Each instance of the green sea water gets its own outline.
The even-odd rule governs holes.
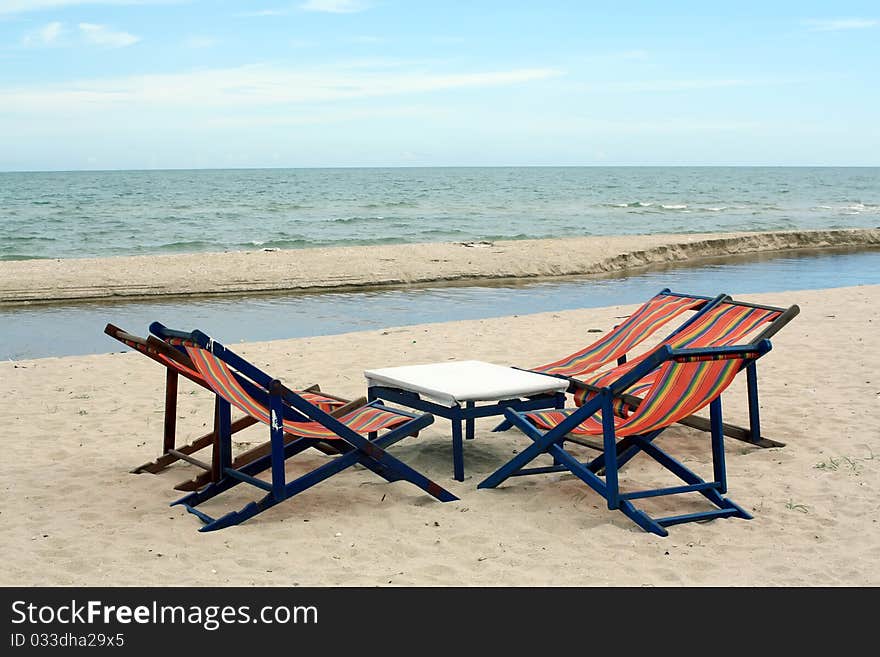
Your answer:
[[[590,235],[871,227],[880,225],[880,168],[638,167],[522,167],[514,168],[423,168],[208,170],[0,173],[0,260],[282,248],[280,249],[415,242],[520,239]]]

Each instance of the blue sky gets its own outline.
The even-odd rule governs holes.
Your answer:
[[[642,2],[592,3],[584,1],[282,0],[0,0],[0,170],[244,167],[524,165],[880,165],[880,6],[875,2]]]

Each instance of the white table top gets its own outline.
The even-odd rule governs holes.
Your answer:
[[[470,401],[493,401],[519,398],[530,395],[566,391],[569,382],[559,378],[515,369],[478,361],[451,361],[447,362],[366,370],[364,374],[370,386],[384,386],[419,393],[447,406],[451,406]]]

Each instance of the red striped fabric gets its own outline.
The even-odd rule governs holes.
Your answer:
[[[615,436],[641,435],[667,426],[703,408],[720,395],[731,383],[740,369],[742,358],[721,360],[678,362],[672,361],[665,363],[658,368],[656,377],[639,407],[626,418],[614,414]],[[544,429],[552,429],[570,415],[574,409],[531,412],[526,416],[536,425]],[[601,412],[597,412],[569,433],[584,436],[597,436],[603,433]]]
[[[625,320],[605,336],[581,350],[555,362],[534,368],[533,371],[554,375],[576,377],[593,371],[605,364],[614,361],[640,343],[660,328],[683,313],[705,303],[706,300],[659,294],[644,304]]]
[[[185,373],[198,380],[204,380],[200,373],[175,360],[174,360],[159,352],[154,353],[165,366],[176,370],[182,373]]]
[[[148,346],[128,340],[124,340],[125,344],[140,351],[151,355],[167,367],[189,376],[206,384],[204,377],[200,373]],[[318,393],[306,392],[297,392],[304,398],[311,403],[319,407],[326,412],[330,412],[344,405],[346,402],[324,396]],[[184,346],[185,341],[175,338],[166,341],[173,346]]]
[[[233,406],[266,424],[270,423],[269,409],[246,390],[236,378],[227,364],[206,350],[188,343],[184,343],[187,352],[208,386]],[[335,419],[360,435],[398,426],[410,420],[407,416],[368,406],[363,406]],[[336,433],[317,422],[311,421],[302,422],[285,419],[283,425],[286,432],[302,437],[335,440],[341,439]],[[309,393],[297,393],[306,398],[318,396]]]
[[[598,387],[608,385],[640,363],[664,343],[675,349],[731,346],[746,341],[749,336],[763,325],[777,318],[782,311],[751,307],[728,303],[722,303],[708,311],[692,324],[670,339],[644,354],[631,359],[625,364],[605,370],[582,379],[585,383]],[[658,372],[654,370],[626,392],[630,394],[639,395],[651,386]],[[580,406],[594,395],[589,390],[579,389],[574,394],[575,403]],[[626,413],[626,407],[619,405],[621,412]]]
[[[374,407],[364,406],[338,418],[340,422],[361,435],[385,429],[390,429],[409,421],[409,417],[404,416]],[[285,420],[284,427],[286,432],[302,437],[328,439],[339,439],[337,435],[329,429],[316,422],[297,422]]]

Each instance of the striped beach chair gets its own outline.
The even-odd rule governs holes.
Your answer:
[[[162,339],[155,336],[139,337],[108,322],[104,330],[106,334],[160,364],[166,368],[163,441],[160,457],[131,469],[132,473],[158,473],[177,461],[183,460],[203,469],[203,473],[174,487],[179,490],[194,490],[207,484],[211,479],[213,471],[216,477],[217,463],[215,452],[210,465],[192,455],[210,446],[214,446],[216,451],[216,412],[213,425],[214,430],[183,445],[176,445],[178,383],[181,376],[202,387],[211,390],[186,353],[174,338]],[[304,398],[332,415],[366,403],[365,397],[353,401],[321,392],[319,385],[315,384],[299,392]],[[267,447],[263,445],[238,455],[233,464],[238,467],[266,453]],[[256,418],[246,415],[231,422],[231,433],[236,433],[258,422]],[[164,327],[157,322],[155,326],[160,335]],[[331,453],[336,453],[329,445],[324,448]]]
[[[626,363],[629,352],[656,332],[689,311],[694,312],[688,319],[676,327],[666,339],[685,328],[703,313],[728,296],[723,294],[713,297],[685,294],[672,291],[668,288],[664,288],[606,334],[591,344],[576,352],[554,362],[527,369],[533,372],[565,378],[575,384],[579,377],[583,377],[615,361],[619,365]],[[512,425],[504,420],[492,430],[497,432],[509,430]]]
[[[608,333],[586,347],[557,361],[529,369],[535,372],[567,378],[581,377],[600,368],[609,363],[616,361],[620,364],[624,363],[628,352],[660,329],[689,311],[697,311],[705,309],[718,302],[722,297],[709,297],[672,292],[669,288],[665,288],[641,306],[622,322],[616,326]]]
[[[459,499],[437,484],[389,454],[385,448],[419,431],[433,422],[431,414],[415,415],[386,407],[378,401],[367,403],[336,417],[330,414],[200,331],[185,333],[154,324],[151,330],[179,343],[207,385],[215,394],[218,423],[217,432],[219,476],[204,487],[176,501],[172,505],[181,505],[205,523],[200,531],[211,531],[238,524],[356,464],[360,464],[390,482],[406,480],[442,502]],[[234,467],[231,452],[231,410],[233,406],[269,427],[270,445],[268,453],[240,467]],[[264,498],[217,518],[211,517],[197,508],[200,504],[244,482],[266,492]],[[288,483],[284,464],[290,458],[320,444],[336,445],[339,456]],[[269,470],[269,481],[256,476]]]
[[[495,488],[509,477],[554,472],[570,472],[602,496],[611,510],[619,510],[645,530],[661,536],[668,536],[667,525],[726,517],[752,518],[745,510],[723,495],[727,492],[726,470],[723,440],[721,395],[742,369],[747,368],[772,348],[769,340],[763,339],[753,344],[693,349],[676,349],[664,344],[643,358],[614,381],[610,381],[578,408],[524,413],[506,409],[505,414],[509,421],[534,442],[479,484],[478,488]],[[710,410],[713,477],[707,481],[654,444],[654,440],[669,426],[707,406]],[[619,487],[618,470],[639,453],[647,454],[685,485],[624,492]],[[699,492],[714,508],[656,519],[634,506],[632,500]],[[603,453],[591,461],[583,463],[563,448],[570,436],[601,437]],[[652,382],[640,403],[626,418],[616,414],[613,408],[616,398],[650,374]],[[541,454],[550,454],[555,462],[552,466],[525,468]]]
[[[571,380],[571,389],[576,404],[580,406],[597,394],[600,389],[631,371],[658,349],[667,346],[673,349],[722,347],[749,342],[757,343],[764,339],[770,339],[800,312],[797,305],[785,308],[749,303],[726,297],[701,313],[666,339],[652,351],[647,352],[615,367]],[[725,435],[761,447],[779,447],[785,444],[761,436],[756,364],[752,361],[746,369],[749,418],[749,429],[725,423],[723,427]],[[619,395],[614,404],[615,412],[623,418],[641,403],[641,398],[653,385],[657,372],[650,372]],[[707,431],[711,429],[708,419],[695,416],[682,418],[680,423]]]

